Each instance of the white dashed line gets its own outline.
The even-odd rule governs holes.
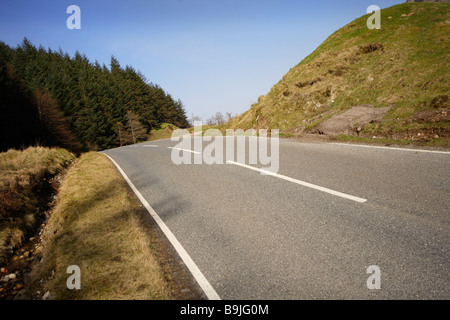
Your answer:
[[[232,161],[226,161],[228,163],[246,168],[252,170],[257,171],[266,175],[274,176],[275,177],[291,182],[304,186],[317,190],[337,196],[361,203],[367,202],[367,199],[357,197],[347,194],[319,186],[306,182],[275,173],[270,171],[254,167],[236,162]]]
[[[178,150],[188,152],[195,154],[200,154],[202,153],[186,149],[179,148],[173,147],[168,147],[168,149]]]

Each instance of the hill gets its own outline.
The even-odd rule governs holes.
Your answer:
[[[304,133],[317,133],[328,134],[321,129],[320,125],[330,127],[323,122],[339,115],[347,121],[342,130],[332,131],[330,135],[345,135],[372,139],[372,137],[387,139],[425,142],[440,145],[449,145],[450,135],[450,119],[448,95],[450,91],[449,79],[450,27],[450,3],[406,3],[382,10],[382,26],[380,30],[369,30],[366,25],[367,20],[370,15],[366,15],[348,24],[333,34],[311,54],[288,72],[265,96],[261,96],[256,104],[252,105],[250,110],[230,122],[228,126],[234,128],[273,128],[292,135],[300,135]],[[374,117],[363,117],[370,109],[374,111]],[[355,110],[354,107],[364,107]],[[363,112],[358,115],[358,110]]]

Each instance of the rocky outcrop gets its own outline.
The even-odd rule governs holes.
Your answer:
[[[313,132],[316,133],[334,136],[341,134],[351,135],[355,133],[359,134],[369,123],[380,122],[385,114],[392,108],[390,107],[378,108],[374,108],[370,105],[363,105],[354,107],[343,113],[337,114],[317,126]]]

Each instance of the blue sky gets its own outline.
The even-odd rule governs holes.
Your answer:
[[[125,1],[43,0],[38,1],[2,0],[0,4],[0,40],[15,48],[26,36],[33,44],[62,50],[72,55],[77,51],[85,54],[92,62],[96,60],[109,66],[111,55],[117,57],[122,65],[131,65],[145,75],[149,81],[158,84],[175,98],[183,101],[189,118],[193,113],[205,120],[218,111],[242,114],[276,83],[293,67],[314,50],[333,32],[355,19],[365,14],[368,7],[375,4],[382,8],[405,2],[394,0],[324,0],[320,1],[310,0],[134,0]],[[81,30],[69,30],[66,26],[67,15],[66,10],[69,5],[78,5],[81,10]]]

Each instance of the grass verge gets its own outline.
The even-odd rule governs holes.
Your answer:
[[[159,129],[155,129],[151,130],[150,135],[149,133],[148,141],[153,141],[166,139],[170,139],[174,130],[178,129],[177,127],[171,124],[165,123],[163,123]]]
[[[48,207],[49,203],[49,199],[55,188],[52,182],[52,178],[56,175],[60,173],[75,159],[74,155],[63,149],[51,149],[40,147],[31,147],[23,151],[11,150],[0,154],[0,263],[6,262],[8,248],[11,250],[21,245],[28,233],[32,232],[39,221],[39,217]]]
[[[43,244],[42,260],[34,266],[30,276],[30,287],[34,290],[40,286],[44,292],[49,291],[52,299],[109,300],[125,299],[138,300],[171,299],[172,295],[157,251],[143,221],[142,208],[108,158],[100,153],[91,152],[81,156],[75,165],[71,167],[60,190],[57,203],[43,233]],[[66,281],[70,275],[65,272],[70,265],[79,265],[81,272],[81,290],[67,290]]]

